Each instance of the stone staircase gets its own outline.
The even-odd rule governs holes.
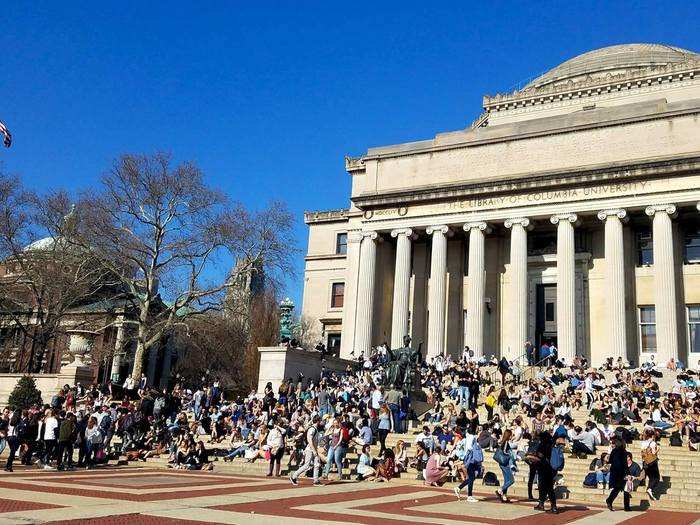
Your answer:
[[[670,447],[666,438],[661,440],[660,467],[662,480],[657,490],[659,501],[650,501],[643,485],[634,492],[631,499],[633,507],[684,510],[700,510],[700,476],[695,475],[700,468],[700,454],[690,451],[684,447]],[[567,452],[566,464],[557,488],[558,498],[580,503],[603,505],[608,491],[583,487],[583,481],[589,470],[592,455],[586,459],[570,458]],[[226,463],[219,457],[214,470],[226,473],[264,476],[267,472],[268,463],[260,458],[252,464],[241,458]],[[514,484],[509,491],[511,498],[522,499],[527,497],[528,466],[519,460]],[[346,457],[344,473],[344,479],[355,479],[359,448],[349,451]],[[387,439],[387,446],[394,447],[400,438],[408,443],[410,455],[417,430],[410,429],[408,434],[390,434]],[[494,472],[501,483],[502,479],[500,468],[493,458],[493,453],[485,451],[484,472]],[[421,485],[422,481],[415,480],[418,472],[410,467],[408,472],[402,473],[401,477],[390,482]],[[497,487],[484,486],[481,480],[476,480],[474,491],[478,494],[493,494]],[[627,448],[634,454],[636,461],[640,462],[640,451],[639,442],[635,442]],[[165,467],[167,463],[167,457],[148,459],[149,464]],[[285,477],[289,472],[287,468],[288,455],[283,458],[282,473]],[[226,448],[220,444],[208,446],[222,451]],[[372,446],[372,452],[376,457],[380,446]],[[445,486],[452,487],[457,483],[450,482]],[[333,468],[332,475],[338,477]],[[536,486],[533,493],[537,496]]]

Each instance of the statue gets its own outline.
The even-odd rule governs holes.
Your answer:
[[[421,390],[419,367],[422,359],[420,351],[410,347],[411,339],[407,334],[403,339],[405,345],[401,348],[388,350],[389,361],[387,364],[387,382],[389,387],[405,390],[410,393]]]
[[[280,341],[288,341],[292,339],[293,335],[293,328],[292,311],[295,305],[289,298],[287,298],[280,302],[280,307],[279,322],[280,326],[279,333]]]

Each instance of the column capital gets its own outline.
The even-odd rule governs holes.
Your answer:
[[[432,235],[432,234],[437,232],[441,233],[445,235],[450,231],[449,227],[446,225],[436,225],[434,226],[430,226],[426,228],[426,232],[428,235]]]
[[[627,213],[625,209],[606,209],[598,212],[597,216],[599,220],[604,222],[610,217],[616,217],[622,220],[627,217]]]
[[[463,230],[467,232],[473,229],[478,229],[486,233],[490,233],[491,230],[487,222],[482,221],[476,221],[472,222],[468,222],[463,225]]]
[[[671,216],[676,214],[677,209],[675,204],[661,204],[657,205],[648,206],[645,210],[645,212],[648,216],[653,217],[657,213],[665,213]]]
[[[370,240],[377,240],[379,234],[375,231],[363,231],[361,232],[360,232],[362,239],[366,238]]]
[[[517,217],[515,218],[510,218],[505,220],[504,225],[505,227],[510,229],[515,225],[520,225],[524,228],[528,228],[530,224],[530,219],[523,217]]]
[[[571,223],[571,224],[575,224],[578,220],[578,216],[574,213],[564,213],[560,214],[556,214],[550,217],[550,222],[556,226],[560,221],[567,221]]]
[[[396,229],[391,231],[390,233],[391,237],[397,238],[398,236],[403,235],[409,238],[410,239],[413,235],[414,231],[410,228],[403,228],[401,229]]]

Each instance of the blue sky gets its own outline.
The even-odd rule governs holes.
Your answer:
[[[167,149],[177,158],[197,161],[212,184],[254,208],[274,199],[286,200],[297,218],[296,240],[303,250],[307,237],[302,211],[347,207],[350,181],[342,166],[344,154],[361,155],[368,147],[429,138],[439,132],[464,128],[480,113],[481,96],[507,90],[577,54],[606,45],[635,42],[666,43],[700,51],[697,2],[396,2],[172,2],[92,2],[79,7],[69,2],[4,2],[0,14],[0,116],[15,134],[15,146],[0,153],[6,170],[20,175],[27,185],[39,191],[54,187],[81,188],[93,184],[114,158],[124,152],[148,153]],[[286,292],[299,304],[303,285],[303,256],[297,256],[297,276],[289,281]]]

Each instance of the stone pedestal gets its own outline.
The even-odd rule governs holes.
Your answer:
[[[331,371],[345,371],[348,365],[355,366],[355,362],[328,355],[323,360],[319,352],[296,349],[288,349],[284,346],[275,346],[273,347],[259,347],[260,358],[258,386],[257,393],[263,393],[266,383],[271,382],[273,388],[276,392],[282,381],[289,378],[296,381],[300,372],[306,379],[310,379],[317,383],[320,378],[322,368]]]

